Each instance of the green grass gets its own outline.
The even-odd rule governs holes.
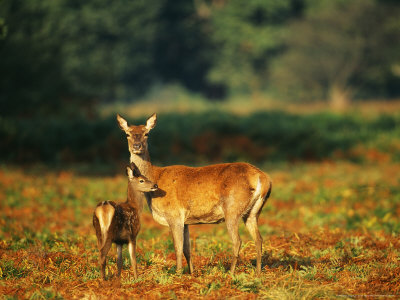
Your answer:
[[[185,261],[183,275],[176,275],[174,246],[168,229],[154,222],[146,206],[142,216],[142,228],[138,238],[137,255],[139,278],[134,281],[126,247],[123,251],[124,260],[121,281],[115,280],[116,267],[116,250],[113,246],[108,258],[107,275],[108,281],[104,283],[100,278],[96,240],[91,223],[92,213],[97,202],[106,199],[124,201],[126,190],[126,179],[124,175],[97,177],[42,169],[39,177],[37,171],[5,166],[0,167],[0,293],[7,297],[39,299],[95,297],[107,298],[136,297],[188,298],[202,296],[211,298],[248,297],[259,297],[271,299],[289,299],[332,298],[341,295],[399,295],[400,261],[399,225],[400,203],[400,164],[389,161],[376,161],[363,164],[345,161],[327,161],[319,163],[271,163],[268,171],[274,182],[273,192],[260,216],[259,225],[263,238],[262,274],[258,278],[255,273],[255,247],[243,225],[240,226],[242,245],[237,271],[233,276],[228,272],[231,260],[231,243],[224,224],[195,226],[190,227],[195,273],[190,275]]]

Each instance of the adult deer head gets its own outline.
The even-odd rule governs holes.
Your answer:
[[[148,145],[147,140],[150,130],[154,128],[156,124],[157,116],[154,112],[154,114],[148,118],[145,125],[136,125],[138,126],[133,125],[129,126],[126,120],[118,114],[117,119],[120,127],[125,133],[127,137],[129,150],[130,153],[140,155],[148,152],[148,148],[147,150]]]

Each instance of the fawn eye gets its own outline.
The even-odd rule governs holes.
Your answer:
[[[143,135],[147,137],[147,136],[150,134],[146,133]]]
[[[140,179],[139,182],[142,183],[145,181],[142,179]]]

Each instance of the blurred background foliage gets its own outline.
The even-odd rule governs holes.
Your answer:
[[[168,101],[181,101],[194,108],[201,102],[201,107],[212,108],[185,115],[171,113],[160,119],[164,121],[151,140],[155,159],[164,162],[195,162],[245,159],[259,161],[271,158],[294,159],[319,159],[343,152],[348,156],[357,143],[371,143],[383,134],[393,136],[398,133],[399,115],[389,115],[363,121],[359,116],[333,116],[325,113],[307,116],[268,112],[239,117],[222,109],[217,111],[206,103],[226,103],[236,98],[242,108],[256,104],[255,111],[266,98],[281,103],[327,103],[334,108],[344,108],[353,100],[396,99],[400,94],[400,2],[392,0],[250,0],[246,1],[232,0],[154,0],[116,1],[94,0],[0,0],[0,118],[1,160],[7,162],[51,161],[58,162],[123,160],[127,157],[126,145],[113,117],[104,113],[104,107],[115,107],[109,111],[123,114],[127,104],[143,102],[145,107],[155,97],[154,112]],[[397,149],[392,141],[381,147]],[[138,111],[135,116],[145,114]]]

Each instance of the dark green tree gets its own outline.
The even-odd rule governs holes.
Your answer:
[[[5,0],[0,3],[0,17],[6,19],[8,31],[6,38],[0,41],[0,67],[2,71],[0,77],[0,110],[2,114],[27,116],[53,112],[65,113],[69,108],[89,106],[99,100],[126,99],[144,91],[153,80],[155,71],[153,59],[156,33],[159,28],[158,18],[159,10],[163,2],[158,0],[140,1],[131,1],[127,0],[117,1],[93,0],[89,1],[67,0],[52,1],[34,0],[27,1],[17,0]]]
[[[166,0],[160,10],[159,19],[160,26],[156,37],[156,48],[154,59],[159,80],[165,83],[180,83],[187,88],[193,91],[200,92],[213,96],[213,90],[215,87],[206,80],[206,75],[211,66],[213,55],[213,45],[209,38],[210,28],[209,19],[201,15],[200,8],[194,4],[198,1],[176,0]]]
[[[379,88],[387,91],[386,85],[390,80],[394,80],[395,75],[392,71],[393,66],[400,61],[400,17],[398,4],[380,2],[372,0],[322,0],[317,2],[309,1],[305,18],[295,22],[290,26],[286,40],[287,51],[275,65],[273,76],[274,84],[283,95],[300,100],[328,99],[334,107],[344,108],[355,94],[369,91],[377,96]]]
[[[7,33],[7,27],[5,23],[5,20],[2,18],[0,18],[0,39],[4,39],[6,37]]]
[[[233,0],[229,1],[214,1],[211,7],[212,38],[216,45],[216,53],[215,60],[207,78],[212,82],[225,84],[232,90],[239,90],[249,92],[255,92],[266,87],[270,64],[282,50],[284,33],[286,32],[286,25],[289,20],[300,15],[303,8],[303,1],[287,0],[276,1],[272,0],[252,0],[246,1]]]

